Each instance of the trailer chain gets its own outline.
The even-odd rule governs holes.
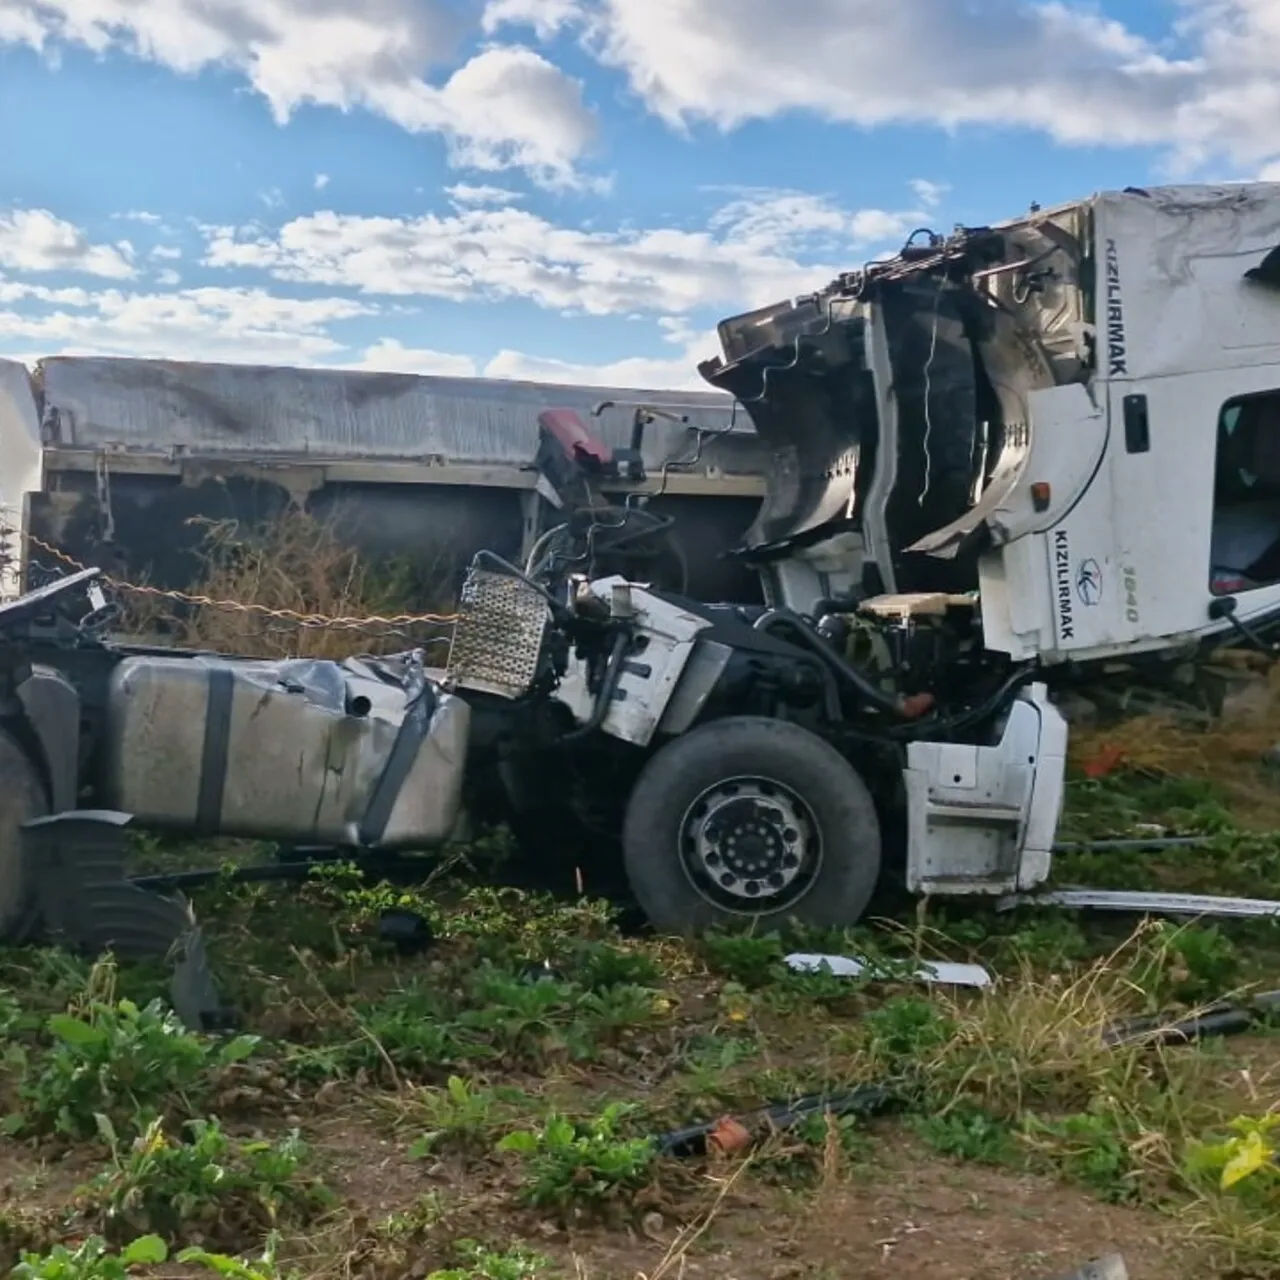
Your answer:
[[[393,630],[416,626],[452,627],[457,621],[459,615],[434,613],[356,616],[334,616],[209,597],[205,595],[132,583],[102,572],[99,580],[112,589],[129,594],[199,607],[251,615],[288,623],[303,628],[362,631],[378,628]],[[57,559],[76,571],[84,571],[89,567],[59,548],[32,534],[5,523],[0,523],[5,532],[16,534],[30,546]]]

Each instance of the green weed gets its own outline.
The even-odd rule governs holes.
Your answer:
[[[471,1240],[455,1242],[455,1250],[459,1256],[460,1267],[430,1272],[426,1280],[537,1280],[551,1275],[551,1264],[548,1259],[522,1245],[516,1245],[499,1251]]]
[[[650,1139],[624,1136],[620,1131],[622,1123],[635,1108],[615,1102],[593,1119],[579,1124],[553,1112],[538,1129],[511,1133],[499,1143],[499,1150],[520,1155],[526,1166],[525,1196],[532,1205],[561,1207],[602,1203],[649,1183],[657,1150]]]
[[[88,1203],[104,1217],[107,1237],[122,1240],[146,1231],[170,1239],[195,1228],[206,1241],[226,1242],[236,1247],[275,1226],[283,1214],[296,1221],[305,1221],[331,1201],[321,1184],[299,1176],[307,1151],[296,1131],[279,1140],[238,1141],[226,1134],[215,1119],[188,1121],[185,1140],[169,1140],[159,1121],[153,1121],[143,1134],[127,1145],[121,1143],[106,1116],[99,1116],[100,1134],[111,1150],[112,1168],[91,1182],[86,1191]]]
[[[126,999],[112,1005],[94,1003],[81,1016],[68,1013],[51,1015],[45,1025],[54,1046],[45,1055],[22,1055],[26,1078],[21,1088],[22,1112],[8,1121],[9,1132],[55,1132],[70,1137],[89,1137],[98,1131],[97,1115],[104,1114],[117,1123],[130,1121],[140,1126],[166,1106],[176,1102],[189,1111],[194,1096],[210,1088],[214,1072],[250,1057],[258,1047],[258,1038],[245,1035],[222,1043],[188,1032],[174,1014],[157,1001],[142,1008]]]
[[[118,1252],[112,1252],[102,1238],[93,1236],[72,1248],[60,1243],[44,1254],[26,1253],[11,1273],[12,1280],[122,1280],[136,1273],[136,1268],[158,1265],[167,1260],[168,1250],[163,1240],[153,1235],[137,1239]]]
[[[443,1149],[465,1150],[490,1147],[494,1130],[509,1122],[513,1111],[529,1105],[530,1099],[519,1090],[476,1086],[457,1076],[450,1076],[444,1089],[423,1089],[415,1095],[411,1115],[426,1128],[410,1149],[411,1155],[418,1159]]]

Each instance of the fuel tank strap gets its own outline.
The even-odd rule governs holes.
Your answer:
[[[435,707],[435,700],[428,689],[423,689],[412,701],[399,728],[382,773],[374,789],[359,828],[360,847],[374,847],[382,840],[402,789],[411,773],[420,749],[428,734]]]
[[[204,836],[216,834],[221,826],[223,802],[227,773],[235,680],[232,671],[225,667],[215,667],[210,671],[206,702],[206,714],[195,825],[197,833]]]

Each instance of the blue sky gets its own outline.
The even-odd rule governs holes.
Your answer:
[[[913,227],[987,222],[1108,187],[1176,180],[1240,180],[1280,174],[1280,0],[1057,0],[810,0],[803,6],[744,0],[0,0],[0,354],[30,359],[69,352],[345,366],[663,386],[698,385],[694,362],[713,351],[718,318],[820,285],[835,272],[897,247]]]

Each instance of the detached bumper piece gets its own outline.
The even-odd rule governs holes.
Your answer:
[[[21,847],[27,883],[32,884],[43,940],[94,956],[108,950],[126,959],[164,958],[174,965],[170,991],[174,1011],[191,1030],[208,1031],[224,1029],[230,1020],[213,983],[202,936],[189,902],[180,895],[169,897],[137,887],[125,876],[126,836],[131,817],[116,811],[69,811],[24,824]]]

